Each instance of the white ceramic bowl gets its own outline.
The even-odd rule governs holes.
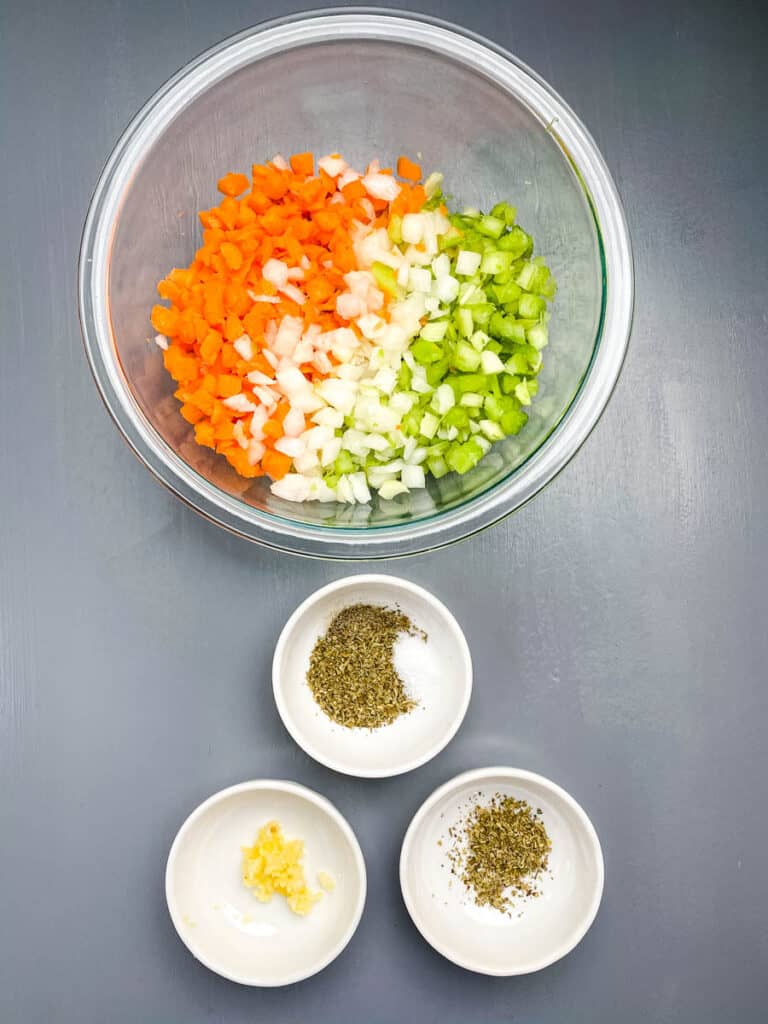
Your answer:
[[[166,870],[166,896],[171,919],[182,941],[202,964],[223,977],[245,985],[273,987],[297,982],[322,970],[344,949],[357,927],[365,904],[366,874],[361,849],[349,824],[326,798],[293,782],[264,779],[241,783],[217,793],[200,805],[184,822],[171,847]],[[337,887],[325,894],[305,918],[293,914],[283,897],[275,895],[270,903],[261,903],[241,882],[241,846],[253,844],[259,828],[271,819],[278,819],[287,837],[305,840],[304,866],[308,884],[318,891],[317,873],[324,870],[334,877]]]
[[[400,881],[405,904],[418,930],[437,951],[463,968],[485,974],[503,976],[526,974],[545,968],[570,952],[585,935],[597,914],[604,883],[603,857],[597,834],[585,812],[563,789],[541,776],[520,769],[494,767],[462,773],[436,790],[417,811],[406,833],[400,857]],[[479,792],[483,803],[498,793],[526,800],[533,808],[539,808],[552,844],[548,871],[540,881],[541,896],[517,902],[511,917],[489,907],[478,907],[461,881],[452,874],[446,855],[448,829],[462,821],[470,805],[468,799]]]
[[[313,758],[336,771],[361,777],[390,777],[414,769],[439,753],[454,736],[466,713],[472,689],[472,667],[469,649],[460,626],[445,606],[426,590],[400,578],[384,575],[360,575],[345,578],[316,591],[295,610],[279,637],[273,661],[273,688],[278,711],[291,736]],[[365,603],[399,607],[427,636],[426,642],[419,637],[403,636],[395,648],[395,664],[408,692],[419,702],[418,706],[389,725],[374,730],[345,728],[330,720],[315,701],[306,680],[310,656],[316,641],[327,629],[335,615],[346,606]]]

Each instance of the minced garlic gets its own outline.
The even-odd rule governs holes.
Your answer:
[[[336,886],[336,880],[331,874],[325,871],[319,871],[317,876],[318,882],[323,889],[328,892],[332,892]]]
[[[278,821],[270,821],[261,828],[252,847],[243,847],[242,876],[244,885],[254,891],[254,895],[262,902],[269,902],[275,893],[285,896],[291,910],[298,915],[306,915],[323,894],[311,891],[307,884],[303,868],[304,842],[299,839],[286,839]]]

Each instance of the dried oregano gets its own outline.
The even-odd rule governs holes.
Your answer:
[[[534,811],[526,801],[516,799],[508,795],[497,794],[487,803],[474,806],[461,825],[448,830],[452,843],[448,856],[452,870],[472,892],[475,902],[481,906],[487,905],[508,913],[516,900],[540,895],[539,880],[547,868],[551,842],[541,819],[541,810]]]
[[[357,604],[345,608],[334,617],[326,633],[318,639],[311,654],[307,681],[315,700],[328,717],[341,725],[352,728],[376,728],[389,724],[415,707],[417,702],[410,698],[394,665],[394,646],[402,634],[418,635],[426,639],[425,633],[416,629],[408,617],[400,611],[369,604]]]

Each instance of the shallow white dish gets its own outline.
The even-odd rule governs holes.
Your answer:
[[[530,973],[548,966],[569,953],[585,935],[597,913],[604,885],[604,865],[599,839],[586,813],[564,790],[540,775],[513,768],[493,767],[462,773],[436,790],[422,805],[409,826],[401,849],[400,880],[405,904],[418,930],[437,951],[463,968],[488,975],[507,976]],[[541,896],[518,901],[510,917],[490,907],[478,907],[461,881],[451,873],[447,858],[449,829],[464,820],[471,796],[480,793],[480,803],[486,803],[495,793],[508,794],[542,810],[542,818],[552,844],[548,870],[540,881]]]
[[[453,738],[466,713],[472,689],[472,665],[468,646],[461,628],[446,607],[429,592],[405,580],[388,575],[359,575],[341,579],[313,593],[293,613],[280,635],[273,660],[273,690],[278,711],[291,736],[314,759],[338,772],[363,777],[386,777],[409,771],[434,757]],[[427,637],[403,636],[395,648],[395,665],[410,695],[419,701],[418,706],[389,725],[374,730],[345,728],[330,720],[315,701],[306,680],[311,652],[318,638],[324,634],[335,615],[345,607],[360,603],[399,607]]]
[[[280,986],[300,981],[327,966],[347,945],[359,923],[365,902],[366,874],[361,849],[348,823],[328,800],[303,786],[283,780],[254,780],[222,790],[201,804],[184,822],[171,847],[166,870],[166,896],[170,915],[178,934],[195,957],[209,969],[233,981],[252,986]],[[317,872],[327,871],[337,883],[333,892],[326,893],[305,918],[292,913],[283,897],[276,894],[270,903],[261,903],[241,882],[241,846],[253,844],[259,828],[271,819],[278,819],[287,837],[305,839],[304,868],[309,887],[319,891]]]

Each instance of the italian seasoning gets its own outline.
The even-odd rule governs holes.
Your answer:
[[[389,724],[415,707],[417,702],[410,697],[394,665],[394,649],[398,639],[403,633],[427,638],[402,611],[368,604],[358,604],[345,608],[334,617],[325,635],[318,639],[311,654],[307,681],[315,700],[328,717],[344,727],[374,729]]]
[[[448,831],[454,844],[448,853],[451,869],[473,893],[475,904],[490,907],[509,914],[515,900],[540,896],[539,880],[547,868],[551,842],[541,819],[541,811],[532,809],[527,802],[497,793],[488,804],[475,806],[461,825]]]

